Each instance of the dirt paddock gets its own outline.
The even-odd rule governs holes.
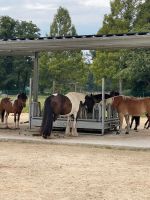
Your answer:
[[[93,199],[102,200],[150,200],[150,151],[135,151],[111,149],[104,149],[92,147],[80,146],[75,146],[48,144],[25,143],[9,142],[0,142],[0,178],[1,182],[0,187],[0,200],[95,200]],[[1,128],[0,133],[4,135],[9,133],[9,130],[2,131]],[[10,134],[15,134],[15,131],[10,131]],[[25,128],[23,124],[21,128]]]

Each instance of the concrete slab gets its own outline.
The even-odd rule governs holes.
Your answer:
[[[20,130],[16,130],[12,128],[10,129],[3,129],[3,125],[0,125],[0,141],[7,141],[22,142],[39,143],[52,144],[73,145],[78,145],[95,147],[106,148],[128,149],[141,150],[150,150],[150,129],[143,129],[143,125],[146,119],[142,119],[144,120],[141,120],[141,124],[138,132],[131,130],[130,134],[126,135],[125,133],[119,134],[121,135],[116,135],[115,132],[109,133],[104,134],[106,135],[101,136],[100,134],[90,133],[81,133],[80,132],[79,137],[64,137],[64,132],[58,132],[59,134],[56,138],[44,140],[41,136],[33,136],[34,133],[36,135],[39,134],[39,128],[36,128],[31,130],[28,128],[28,124],[24,123],[21,123],[20,128]],[[11,123],[10,126],[13,127],[15,123]]]
[[[1,133],[0,136],[0,141],[7,141],[22,142],[39,143],[52,144],[73,145],[82,145],[105,148],[112,148],[123,149],[150,150],[150,131],[146,129],[143,135],[141,131],[137,132],[136,133],[132,131],[129,135],[122,134],[120,135],[111,134],[107,134],[103,136],[97,135],[90,135],[82,134],[78,137],[68,137],[66,138],[61,132],[56,138],[50,139],[44,139],[40,136],[32,136],[32,132],[28,131],[29,130],[23,131],[18,133],[10,131],[10,134],[6,133]]]

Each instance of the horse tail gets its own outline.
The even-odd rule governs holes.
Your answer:
[[[41,127],[41,131],[40,131],[44,139],[45,138],[46,140],[47,136],[50,136],[52,130],[53,122],[53,111],[51,105],[51,97],[50,97],[46,98],[46,99],[44,103],[43,117]]]
[[[1,112],[1,122],[4,122],[4,116],[5,112],[4,108]]]

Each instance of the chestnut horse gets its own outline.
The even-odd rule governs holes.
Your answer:
[[[44,105],[43,116],[41,127],[41,134],[45,139],[49,136],[51,135],[53,125],[53,121],[55,121],[59,115],[66,116],[67,116],[67,123],[66,128],[65,135],[70,136],[78,136],[77,127],[76,129],[77,116],[81,103],[84,103],[85,99],[85,94],[81,93],[73,92],[69,92],[69,93],[65,95],[59,94],[54,94],[46,98]],[[74,119],[71,127],[71,117],[73,114],[73,119]],[[70,133],[70,127],[72,130]]]
[[[0,103],[0,107],[1,121],[4,122],[4,114],[5,116],[6,128],[8,128],[8,119],[9,113],[14,113],[14,116],[15,128],[19,128],[19,122],[21,113],[23,109],[26,105],[26,103],[27,97],[25,93],[22,93],[18,95],[16,100],[14,101],[15,102],[11,101],[11,99],[7,97],[2,99]],[[16,116],[17,118],[17,127],[16,124]]]
[[[122,129],[123,119],[124,116],[127,125],[126,130],[126,134],[130,133],[129,132],[129,115],[136,116],[141,116],[139,115],[148,113],[148,117],[150,114],[150,99],[149,97],[145,98],[139,98],[124,96],[117,96],[110,98],[106,100],[106,104],[111,104],[117,111],[119,115],[120,124],[120,128],[118,133],[121,133]]]

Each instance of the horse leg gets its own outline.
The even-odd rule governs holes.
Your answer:
[[[116,134],[120,134],[122,132],[123,118],[123,114],[121,113],[118,114],[119,118],[119,124],[120,122],[119,128],[119,132],[118,130]]]
[[[149,120],[148,118],[144,125],[144,128],[148,128],[146,127],[149,122]]]
[[[0,113],[1,113],[1,121],[3,124],[4,120],[5,110],[3,108]]]
[[[148,129],[150,128],[150,122],[148,120],[148,126],[145,128]]]
[[[150,115],[148,115],[148,125],[146,129],[149,129],[150,127]]]
[[[21,128],[19,126],[20,117],[20,113],[18,113],[17,124],[17,129]]]
[[[130,128],[132,128],[132,125],[134,120],[134,116],[132,116],[131,121]]]
[[[67,118],[67,121],[65,133],[66,136],[71,136],[70,129],[70,127],[71,119],[69,115]]]
[[[16,130],[16,113],[14,113],[14,118],[15,128]]]
[[[127,126],[126,125],[126,130],[125,134],[129,134],[129,115],[125,115],[125,119]]]
[[[72,126],[72,136],[78,136],[77,127],[76,128],[77,120],[77,114],[75,112],[74,116],[74,120]]]
[[[5,117],[5,123],[6,127],[4,128],[9,128],[8,125],[8,119],[9,113],[6,112]]]
[[[134,130],[138,131],[137,130],[138,125],[139,127],[140,121],[140,116],[135,116],[135,126]]]
[[[147,118],[147,120],[144,125],[144,128],[148,129],[150,126],[150,115],[146,114]]]

